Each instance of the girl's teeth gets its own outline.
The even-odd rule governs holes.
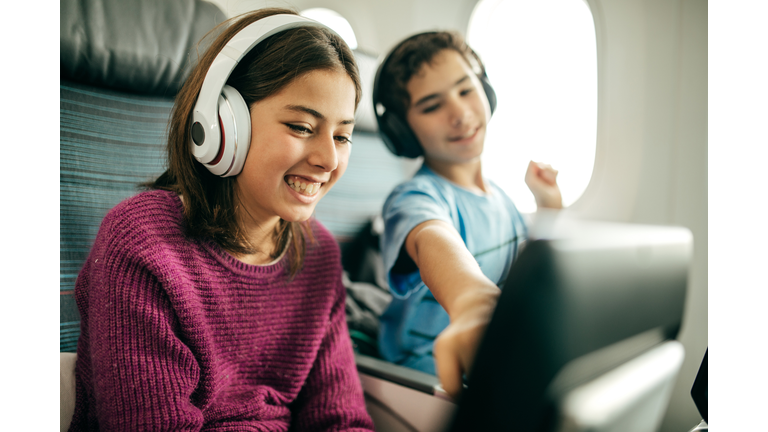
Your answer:
[[[292,189],[304,195],[312,195],[319,190],[321,184],[313,183],[305,183],[298,179],[294,179],[293,177],[288,177],[286,181]]]

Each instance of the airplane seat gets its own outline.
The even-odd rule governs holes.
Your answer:
[[[60,7],[60,270],[60,352],[75,352],[79,333],[79,319],[73,293],[76,278],[105,214],[116,204],[139,191],[137,184],[151,180],[164,171],[166,127],[174,98],[192,64],[197,41],[226,16],[214,5],[200,0],[176,0],[160,2],[122,2],[118,0],[92,0],[88,1],[62,0]]]
[[[452,432],[482,430],[500,430],[540,432],[617,432],[621,431],[652,432],[657,430],[666,411],[669,400],[684,357],[684,350],[680,341],[670,340],[649,349],[607,371],[567,389],[557,388],[568,374],[578,374],[591,367],[584,364],[595,357],[586,356],[569,363],[548,387],[550,401],[543,416],[543,421],[532,426],[517,422],[521,419],[512,414],[508,405],[497,417],[506,416],[507,427],[485,429],[486,424],[473,417],[457,419],[459,405],[444,393],[436,377],[360,355],[356,359],[368,410],[378,430],[390,432]],[[503,392],[514,393],[516,388],[505,388]]]
[[[196,44],[207,32],[226,17],[216,5],[200,0],[180,0],[128,2],[117,0],[61,0],[60,5],[60,283],[61,431],[68,428],[74,408],[74,371],[80,319],[74,297],[75,281],[96,235],[102,219],[110,208],[139,191],[137,184],[151,180],[164,171],[166,127],[175,95],[196,58]]]

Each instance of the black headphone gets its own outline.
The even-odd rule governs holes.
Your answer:
[[[235,176],[241,172],[250,146],[251,128],[250,112],[246,103],[237,90],[225,84],[230,75],[240,61],[251,49],[270,36],[289,29],[307,26],[324,28],[334,33],[332,29],[316,21],[296,15],[278,14],[261,19],[250,24],[233,36],[215,58],[207,72],[192,114],[191,139],[191,149],[195,158],[213,173],[222,177]]]
[[[423,149],[416,136],[408,124],[406,119],[384,105],[380,93],[380,83],[382,72],[387,66],[392,56],[401,46],[414,38],[427,34],[433,34],[438,32],[426,32],[411,36],[394,47],[379,66],[375,75],[372,98],[374,111],[382,139],[390,151],[397,156],[410,158],[414,158],[423,155]],[[495,111],[497,100],[495,92],[491,85],[484,68],[477,76],[482,85],[490,106],[491,114]],[[481,66],[482,64],[476,53],[472,52],[478,62]]]

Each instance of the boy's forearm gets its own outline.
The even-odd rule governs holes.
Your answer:
[[[406,241],[407,251],[420,270],[421,278],[441,305],[446,310],[452,321],[468,310],[479,308],[492,312],[500,293],[498,287],[486,277],[458,234],[452,226],[442,221],[432,220],[417,226],[409,235]]]
[[[411,232],[406,240],[407,251],[420,270],[421,278],[450,317],[450,323],[435,340],[434,349],[435,367],[443,388],[453,397],[457,397],[462,388],[462,376],[471,370],[475,352],[491,318],[501,290],[483,274],[478,264],[453,226],[443,221],[434,220],[426,222],[418,226]]]

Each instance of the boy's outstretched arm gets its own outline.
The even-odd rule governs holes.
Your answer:
[[[501,291],[491,280],[486,277],[454,227],[446,222],[438,220],[430,220],[417,225],[408,235],[405,243],[406,251],[419,269],[423,281],[429,288],[436,299],[447,312],[450,318],[450,323],[440,334],[435,341],[433,350],[437,374],[445,391],[455,399],[462,389],[462,376],[470,370],[479,343],[490,320]]]
[[[549,164],[539,163],[530,160],[525,177],[525,182],[533,194],[539,208],[548,208],[559,209],[563,208],[562,203],[561,193],[556,181],[558,171],[553,169]]]

